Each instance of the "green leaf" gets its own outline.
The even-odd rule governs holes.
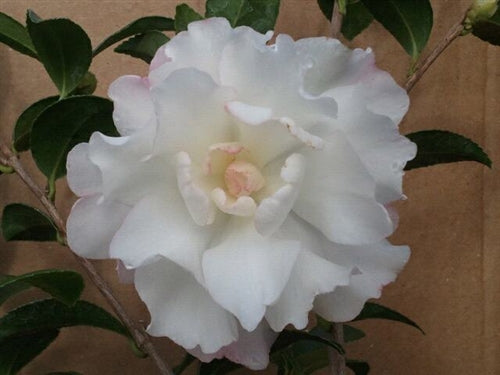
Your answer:
[[[479,38],[492,44],[496,45],[500,45],[500,8],[491,18],[487,19],[483,19],[476,22],[472,27],[472,33]]]
[[[175,30],[177,34],[182,31],[187,30],[187,25],[192,22],[203,19],[204,18],[187,4],[181,4],[176,6],[175,23]]]
[[[221,375],[226,374],[243,367],[239,364],[234,363],[224,358],[219,360],[218,359],[214,360],[208,363],[201,363],[199,368],[198,375]]]
[[[343,21],[341,31],[346,39],[351,40],[359,34],[370,25],[373,20],[373,16],[363,3],[359,0],[347,4],[346,14],[343,18]]]
[[[38,167],[49,180],[49,184],[53,184],[55,180],[66,175],[66,160],[68,152],[78,143],[87,142],[93,132],[97,131],[110,136],[118,136],[112,119],[113,103],[107,99],[94,96],[75,96],[59,101],[40,114],[33,124],[31,143],[32,154]]]
[[[361,330],[352,326],[345,324],[343,324],[343,332],[344,340],[346,343],[356,341],[361,339],[365,337],[365,333]]]
[[[414,322],[400,313],[396,311],[381,305],[374,303],[370,302],[366,302],[363,309],[360,313],[353,321],[357,321],[369,319],[381,319],[395,321],[411,326],[417,329],[424,334],[426,333]]]
[[[6,241],[57,241],[57,229],[49,218],[40,211],[32,207],[23,204],[15,203],[5,206],[2,217],[2,230],[3,236]]]
[[[311,341],[319,343],[332,348],[339,352],[340,354],[344,354],[345,352],[341,345],[331,340],[326,339],[310,333],[298,331],[283,330],[279,335],[273,345],[271,349],[271,354],[277,352],[286,348],[295,343],[302,341]]]
[[[11,336],[4,340],[0,344],[0,374],[5,375],[14,375],[27,364],[38,355],[55,340],[59,333],[58,329],[50,329],[37,332],[30,333],[20,336]]]
[[[62,98],[66,97],[68,94],[76,88],[87,72],[92,60],[92,49],[90,39],[81,27],[68,19],[58,19],[40,20],[32,11],[28,11],[27,22],[28,31],[40,59],[49,75],[59,91]]]
[[[356,360],[352,360],[348,359],[347,361],[346,359],[346,366],[351,369],[354,373],[356,375],[366,375],[370,372],[370,367],[368,363],[366,362]]]
[[[280,0],[207,0],[206,5],[206,17],[223,17],[227,19],[233,27],[245,25],[250,27],[259,32],[264,33],[274,28],[279,11],[280,4]]]
[[[327,349],[324,344],[312,341],[299,341],[280,351],[273,353],[270,360],[274,363],[286,373],[301,375],[310,374],[329,365],[329,354]]]
[[[9,312],[0,319],[0,345],[12,337],[25,335],[33,333],[73,326],[90,326],[105,329],[123,335],[130,339],[130,334],[122,323],[106,311],[98,306],[82,300],[76,302],[72,307],[53,299],[48,299],[27,304]]]
[[[405,135],[412,141],[417,144],[418,149],[416,157],[407,163],[405,170],[409,170],[443,163],[449,163],[461,161],[475,161],[490,167],[492,163],[488,156],[481,148],[481,147],[468,138],[452,132],[440,130],[425,130]]]
[[[429,38],[433,23],[433,12],[429,0],[387,0],[383,1],[377,0],[361,0],[377,21],[381,23],[398,41],[415,62],[425,46]]]
[[[334,0],[317,0],[319,6],[322,12],[329,22],[331,20],[333,14]]]
[[[48,107],[60,99],[58,96],[52,96],[40,100],[36,102],[23,111],[23,112],[18,119],[15,125],[13,136],[13,141],[14,149],[18,152],[26,151],[30,149],[30,140],[33,123],[38,116]]]
[[[70,96],[81,95],[92,95],[95,91],[97,87],[97,80],[95,76],[92,72],[88,71],[87,71],[82,79],[75,89],[69,94]]]
[[[174,20],[170,18],[158,16],[148,16],[135,20],[107,38],[97,46],[93,53],[94,57],[95,56],[110,46],[122,40],[137,34],[143,34],[152,31],[174,31],[175,29]]]
[[[173,369],[174,374],[178,375],[180,374],[191,365],[191,363],[195,361],[197,359],[196,358],[188,353],[187,353],[181,363],[175,367]]]
[[[82,276],[76,272],[67,270],[41,270],[18,276],[9,277],[8,279],[0,282],[0,305],[11,296],[31,287],[36,287],[48,293],[53,297],[62,302],[68,305],[74,305],[79,298],[84,288],[84,282]]]
[[[37,54],[34,47],[30,37],[25,27],[20,23],[14,19],[2,12],[0,12],[0,42],[5,44],[17,51],[32,57],[37,58]]]
[[[146,33],[137,35],[124,42],[114,49],[115,52],[129,55],[140,59],[149,64],[150,63],[159,47],[160,47],[169,41],[169,37],[158,31],[151,31]]]

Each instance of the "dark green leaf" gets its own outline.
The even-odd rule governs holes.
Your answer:
[[[334,4],[334,0],[317,0],[319,6],[322,12],[326,18],[330,21],[332,17]]]
[[[85,75],[78,85],[77,86],[69,95],[73,96],[78,95],[92,95],[95,91],[97,87],[97,80],[95,76],[92,72],[88,71],[87,71]]]
[[[343,330],[344,340],[346,343],[356,341],[366,336],[365,333],[361,330],[352,326],[345,324],[343,324]]]
[[[424,334],[425,334],[423,330],[414,322],[400,313],[396,311],[381,305],[374,303],[370,302],[366,302],[363,309],[357,317],[353,321],[365,320],[368,319],[381,319],[395,321],[403,323],[411,326],[417,329]]]
[[[175,367],[173,369],[174,374],[178,375],[182,373],[184,370],[190,366],[190,364],[196,360],[196,358],[188,353],[187,353],[181,363]]]
[[[27,23],[28,31],[40,59],[52,80],[60,92],[61,97],[65,97],[76,88],[84,76],[88,69],[92,60],[92,51],[90,39],[81,27],[68,19],[58,19],[40,20],[30,11],[28,11]]]
[[[42,270],[18,276],[10,277],[4,281],[0,281],[0,305],[11,296],[31,287],[36,287],[48,293],[53,297],[62,302],[69,305],[73,305],[79,299],[84,287],[84,282],[82,276],[76,272],[65,270]]]
[[[223,17],[227,19],[233,27],[245,25],[250,27],[257,31],[264,33],[274,28],[279,11],[280,0],[207,0],[206,5],[206,17]]]
[[[174,19],[158,16],[148,16],[135,20],[107,38],[97,46],[93,53],[94,57],[95,56],[110,46],[122,40],[137,34],[142,34],[151,31],[175,31]]]
[[[325,367],[329,365],[329,354],[325,345],[321,343],[313,341],[299,341],[282,350],[275,352],[271,357],[271,361],[281,368],[285,370],[285,373],[290,373],[299,375],[306,375]]]
[[[472,33],[476,36],[483,40],[495,45],[500,45],[500,8],[491,18],[478,21],[472,26]]]
[[[224,358],[219,360],[214,360],[209,363],[201,363],[199,368],[198,375],[223,375],[243,367],[241,365],[234,363]]]
[[[90,326],[109,330],[125,336],[129,338],[130,336],[126,328],[113,316],[103,309],[95,305],[85,301],[77,301],[75,305],[71,306],[66,305],[54,299],[48,299],[27,304],[9,312],[0,319],[0,344],[12,337],[66,327],[75,326]]]
[[[151,31],[146,33],[137,35],[120,44],[114,51],[118,53],[121,53],[129,55],[133,57],[139,58],[149,64],[153,58],[158,48],[170,40],[166,35],[158,31]]]
[[[278,351],[286,348],[295,343],[302,341],[312,341],[317,342],[330,347],[342,354],[346,353],[345,352],[341,345],[331,340],[326,339],[310,333],[299,331],[295,331],[285,330],[281,332],[271,348],[271,353],[274,353]]]
[[[187,30],[187,25],[192,22],[203,19],[204,18],[187,4],[181,4],[176,6],[175,23],[175,31],[178,33],[182,31]]]
[[[75,96],[60,101],[45,110],[35,121],[33,125],[31,141],[32,154],[38,167],[47,177],[50,184],[66,174],[66,158],[68,153],[77,143],[87,142],[92,132],[99,131],[110,136],[117,135],[112,118],[113,104],[107,99],[94,96]]]
[[[347,4],[346,15],[344,16],[341,31],[346,39],[351,40],[363,31],[367,27],[368,27],[373,20],[373,16],[370,12],[361,1],[362,0],[358,0]]]
[[[2,217],[2,230],[3,236],[6,241],[57,241],[57,230],[49,218],[44,214],[35,208],[22,204],[15,203],[5,206]]]
[[[443,163],[449,163],[461,161],[475,161],[485,165],[491,168],[491,161],[486,153],[475,143],[469,139],[458,134],[447,131],[437,130],[427,130],[413,133],[406,135],[409,139],[417,144],[418,149],[416,157],[407,163],[405,170],[409,170]]]
[[[381,23],[398,41],[415,62],[427,42],[433,25],[433,12],[429,0],[361,0],[377,21]]]
[[[0,374],[5,375],[14,375],[23,367],[38,355],[55,340],[59,333],[58,329],[50,329],[37,332],[27,333],[21,336],[13,336],[3,340],[0,344]]]
[[[356,375],[366,375],[370,372],[370,367],[367,362],[360,361],[356,360],[349,360],[349,358],[346,362],[346,366],[351,369],[354,373]]]
[[[30,56],[36,58],[37,56],[36,52],[30,37],[25,27],[20,23],[14,19],[4,13],[0,12],[0,42],[5,44],[17,51]]]
[[[33,123],[40,113],[44,111],[49,106],[56,102],[59,98],[57,95],[39,100],[24,110],[16,122],[14,130],[13,139],[14,149],[19,152],[30,150],[30,140]]]

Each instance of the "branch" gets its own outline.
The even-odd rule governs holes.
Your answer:
[[[110,305],[114,311],[131,333],[138,348],[149,355],[153,360],[158,368],[161,375],[175,375],[169,367],[162,359],[142,326],[134,322],[129,316],[121,304],[113,294],[110,287],[107,283],[97,271],[90,261],[77,255],[72,252],[78,262],[86,271],[92,281]],[[11,167],[20,178],[28,187],[41,203],[55,224],[64,243],[66,243],[66,232],[65,223],[54,204],[47,196],[44,190],[38,186],[29,173],[25,170],[18,157],[4,144],[0,143],[0,160],[3,165]]]
[[[424,74],[434,62],[455,39],[461,35],[464,30],[464,26],[463,24],[465,17],[459,22],[452,26],[448,32],[445,37],[432,51],[427,57],[417,65],[413,73],[406,82],[404,86],[407,92],[410,92],[417,82],[421,79]]]
[[[337,351],[333,349],[330,349],[330,371],[331,375],[346,375],[346,366],[345,357]],[[344,345],[343,324],[341,323],[333,323],[331,332],[333,337],[333,340],[340,345]]]
[[[343,15],[340,11],[339,1],[337,0],[338,1],[334,1],[334,5],[332,14],[331,25],[331,37],[334,38],[339,39],[341,35],[341,31],[343,19]]]

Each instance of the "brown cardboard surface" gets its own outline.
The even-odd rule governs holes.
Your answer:
[[[426,335],[396,323],[374,321],[357,323],[369,336],[347,347],[349,357],[369,360],[374,375],[483,374],[500,374],[500,276],[496,272],[500,267],[500,124],[499,118],[500,50],[468,35],[455,42],[431,68],[411,94],[411,108],[401,127],[404,133],[425,129],[438,128],[458,132],[475,140],[485,147],[495,164],[491,170],[472,163],[445,165],[409,172],[405,178],[405,191],[409,199],[398,204],[401,225],[392,239],[396,244],[410,244],[413,256],[396,283],[385,288],[381,302],[408,315],[422,326]],[[134,358],[124,338],[99,330],[86,328],[65,329],[56,342],[21,373],[28,375],[42,374],[52,371],[75,370],[87,375],[108,374],[156,374],[151,360]],[[22,21],[27,8],[32,8],[43,17],[70,17],[89,33],[94,45],[116,29],[141,16],[155,14],[172,15],[177,2],[172,0],[81,0],[0,0],[0,10]],[[14,121],[24,108],[36,100],[54,93],[54,89],[39,63],[0,44],[0,131],[2,140],[9,140]],[[5,243],[0,239],[0,272],[18,274],[38,269],[59,267],[81,270],[67,250],[54,244]],[[295,38],[328,34],[329,26],[317,8],[315,0],[283,0],[277,31],[291,34]],[[374,47],[379,65],[392,73],[399,82],[404,82],[408,59],[403,51],[380,25],[374,24],[351,46]],[[98,94],[104,95],[110,82],[122,74],[145,74],[147,65],[130,57],[114,54],[110,48],[96,58],[91,69],[100,81]],[[469,4],[469,0],[432,0],[435,16],[435,25],[429,46],[433,46],[460,17]],[[118,284],[111,261],[95,262],[134,318],[148,322],[148,314],[131,286]],[[0,176],[0,203],[15,202],[37,203],[15,176]],[[181,352],[166,339],[154,340],[171,364],[179,362]],[[67,213],[75,198],[60,182],[57,202],[63,213]],[[88,281],[84,297],[103,306],[105,301]],[[32,297],[28,295],[6,303],[5,309]],[[203,1],[185,1],[199,10],[203,9]],[[22,160],[31,165],[27,154]],[[40,174],[31,168],[41,183]]]

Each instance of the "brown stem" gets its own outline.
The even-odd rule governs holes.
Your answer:
[[[333,349],[330,349],[330,371],[331,375],[346,375],[346,364],[344,355]],[[343,324],[341,323],[333,323],[332,326],[332,331],[331,331],[334,341],[339,344],[344,345]]]
[[[334,1],[334,6],[332,14],[331,25],[331,34],[332,38],[340,39],[338,38],[340,38],[343,19],[343,15],[340,11],[339,1]]]
[[[149,355],[153,360],[158,368],[161,375],[175,375],[169,367],[163,360],[148,336],[143,327],[135,322],[130,318],[122,305],[113,294],[110,287],[98,272],[91,262],[73,253],[77,261],[85,270],[94,284],[110,305],[114,311],[131,333],[138,348]],[[47,196],[44,190],[38,186],[29,173],[25,170],[18,157],[4,144],[0,142],[0,152],[4,156],[0,159],[4,165],[12,167],[15,172],[39,200],[55,224],[64,243],[66,240],[66,233],[65,224],[53,202]]]
[[[461,35],[464,29],[463,19],[459,22],[452,26],[448,32],[445,37],[432,51],[428,56],[415,67],[413,74],[409,77],[404,86],[407,92],[410,92],[415,85],[434,62],[455,39]]]

